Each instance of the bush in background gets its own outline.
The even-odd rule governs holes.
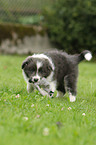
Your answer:
[[[82,51],[83,50],[87,49],[93,52],[94,53],[96,53],[96,1],[94,0],[56,0],[52,6],[50,7],[46,7],[43,12],[45,19],[45,25],[47,28],[49,36],[52,42],[60,49],[62,49],[70,53],[78,53]]]

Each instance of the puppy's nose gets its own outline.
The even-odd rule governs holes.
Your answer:
[[[34,78],[34,82],[38,82],[38,78]]]

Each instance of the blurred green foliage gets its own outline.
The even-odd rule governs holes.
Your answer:
[[[41,9],[47,5],[47,6],[52,4],[54,0],[38,0],[40,1],[32,0],[0,0],[0,23],[15,23],[28,24],[35,25],[33,24],[37,25],[41,23],[42,19],[41,13]]]
[[[34,15],[32,16],[25,16],[23,17],[21,16],[18,21],[20,22],[18,23],[22,23],[21,24],[23,23],[24,24],[33,24],[37,25],[41,23],[43,19],[43,16],[39,15]]]
[[[96,53],[96,0],[71,0],[56,0],[56,1],[50,8],[49,6],[44,9],[43,12],[45,19],[45,26],[47,27],[48,31],[48,33],[52,42],[58,46],[58,48],[62,49],[70,53],[70,52],[72,53],[76,52],[78,53],[85,49],[89,49],[90,50],[94,53]]]

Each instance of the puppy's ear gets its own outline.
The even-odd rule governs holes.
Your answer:
[[[31,56],[27,57],[27,58],[22,64],[22,69],[32,61],[33,61]]]
[[[29,64],[27,63],[29,62],[25,61],[22,63],[22,68],[23,70],[25,66]]]

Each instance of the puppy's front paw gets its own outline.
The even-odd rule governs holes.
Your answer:
[[[54,93],[55,92],[51,91],[49,92],[50,98],[54,98],[54,95],[53,97]]]

